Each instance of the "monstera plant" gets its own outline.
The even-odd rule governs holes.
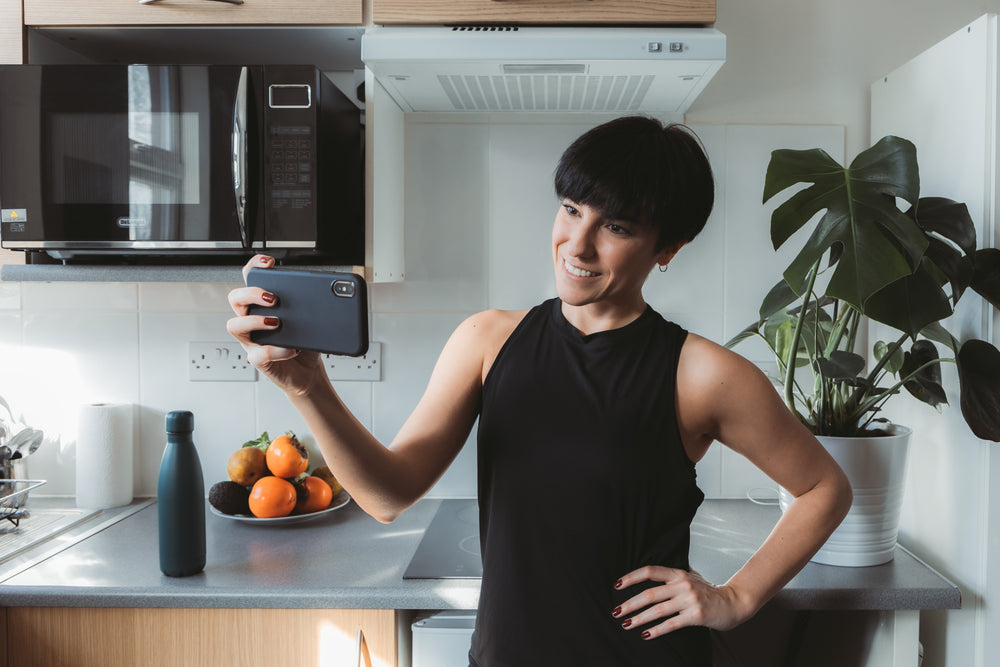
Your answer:
[[[903,390],[939,409],[948,402],[941,381],[941,363],[957,363],[962,414],[975,436],[1000,442],[1000,351],[989,343],[978,339],[961,340],[948,330],[948,319],[963,296],[972,290],[1000,309],[1000,249],[977,249],[975,226],[964,204],[938,197],[920,197],[916,147],[903,138],[888,136],[860,154],[845,168],[821,150],[774,150],[766,173],[763,202],[798,184],[804,184],[775,209],[771,218],[771,240],[776,250],[810,222],[813,230],[779,281],[764,298],[757,320],[726,344],[732,346],[751,337],[761,337],[776,355],[785,402],[795,415],[817,435],[850,436],[875,434],[886,420],[880,412],[888,399]],[[866,319],[887,325],[895,337],[872,341],[870,349],[861,349]]]

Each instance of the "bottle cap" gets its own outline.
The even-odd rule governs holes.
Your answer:
[[[182,432],[192,432],[194,427],[194,417],[192,412],[188,411],[171,411],[166,416],[166,431],[175,433]]]

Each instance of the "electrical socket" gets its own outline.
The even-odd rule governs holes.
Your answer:
[[[245,352],[241,345],[235,342],[189,342],[189,381],[256,381],[257,374],[255,368],[247,361]]]
[[[360,357],[355,357],[326,354],[322,355],[324,365],[328,376],[331,380],[346,381],[365,381],[374,382],[381,381],[381,342],[370,342],[367,353]]]

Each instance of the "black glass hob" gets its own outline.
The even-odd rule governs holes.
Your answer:
[[[482,578],[482,569],[479,536],[478,503],[476,499],[442,499],[440,506],[428,527],[403,576],[404,579]]]

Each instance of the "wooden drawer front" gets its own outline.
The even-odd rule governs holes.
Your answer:
[[[415,23],[448,24],[471,23],[572,23],[617,24],[636,23],[659,24],[713,24],[716,18],[716,0],[373,0],[373,20],[376,24]]]
[[[357,629],[363,629],[374,667],[397,667],[395,612],[391,610],[98,608],[11,608],[7,608],[8,664],[20,667],[98,667],[121,666],[162,667],[245,667],[253,665],[357,665]]]
[[[360,25],[363,21],[363,0],[247,0],[241,5],[205,0],[164,0],[150,4],[140,4],[135,0],[24,0],[25,24],[31,26],[118,25],[159,25],[226,24],[230,25],[281,24]]]

